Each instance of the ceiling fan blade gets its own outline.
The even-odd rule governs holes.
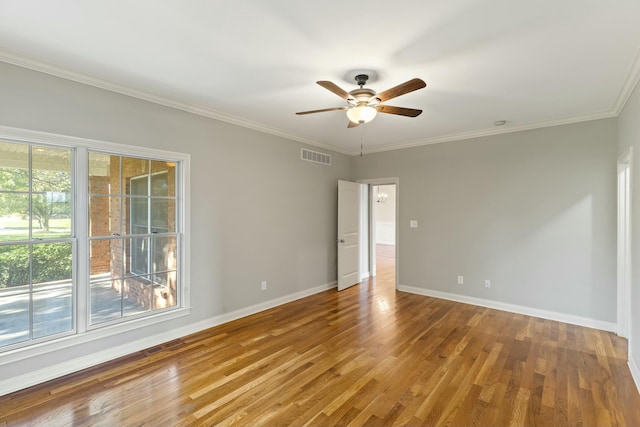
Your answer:
[[[400,107],[384,105],[380,105],[375,108],[380,112],[383,113],[399,115],[411,117],[415,117],[421,114],[423,110],[408,108]]]
[[[349,120],[347,128],[352,128],[356,127],[360,125],[359,123],[353,122],[350,120]]]
[[[300,112],[296,112],[297,115],[303,115],[307,114],[323,112],[334,111],[342,110],[346,110],[350,107],[345,106],[343,107],[335,107],[323,109],[307,111]]]
[[[399,85],[377,94],[376,97],[380,99],[381,102],[403,95],[422,88],[426,87],[426,83],[422,80],[418,78],[413,79]]]
[[[335,84],[329,81],[317,81],[317,84],[330,91],[344,99],[347,100],[350,98],[350,94]]]

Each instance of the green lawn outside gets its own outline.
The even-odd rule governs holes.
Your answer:
[[[25,240],[28,236],[28,226],[30,221],[26,220],[4,217],[0,217],[0,241]],[[71,229],[71,220],[68,218],[58,218],[56,219],[51,219],[49,223],[49,232],[45,233],[40,231],[38,221],[32,221],[34,237],[41,238],[45,238],[68,237]]]
[[[0,217],[0,229],[28,229],[28,220],[10,218],[4,217]],[[70,229],[70,224],[71,220],[68,218],[58,218],[49,220],[50,229]],[[33,220],[32,225],[34,229],[38,229],[39,225],[37,220]]]

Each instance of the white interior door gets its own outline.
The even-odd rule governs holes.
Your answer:
[[[364,184],[340,180],[338,183],[338,235],[337,239],[338,265],[338,290],[340,291],[358,283],[360,279],[360,273],[359,271],[360,263],[360,196],[361,188],[365,186]]]

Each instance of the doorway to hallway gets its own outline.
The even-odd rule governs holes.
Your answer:
[[[380,185],[371,185],[370,209],[371,215],[371,227],[370,234],[373,259],[375,256],[375,268],[372,269],[372,275],[378,277],[378,281],[389,284],[395,288],[396,239],[396,184],[384,184]]]

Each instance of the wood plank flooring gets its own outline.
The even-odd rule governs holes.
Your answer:
[[[640,399],[626,364],[626,341],[606,332],[521,315],[399,292],[394,289],[393,257],[381,250],[378,259],[378,276],[339,293],[334,289],[223,325],[103,365],[0,398],[0,426],[30,425],[179,426],[222,425],[259,426],[363,426],[423,425],[550,426],[640,425]]]

